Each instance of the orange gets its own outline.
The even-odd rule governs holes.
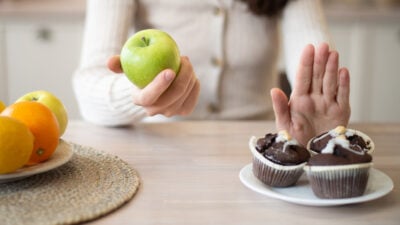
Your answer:
[[[50,158],[51,155],[53,154],[57,147],[59,142],[59,127],[57,119],[53,112],[46,106],[38,102],[25,101],[23,102],[17,102],[10,105],[4,109],[0,115],[7,116],[17,119],[26,125],[30,130],[34,136],[34,144],[30,158],[27,165],[33,165],[44,161]]]
[[[1,100],[0,103],[0,114],[4,109],[5,107],[6,109],[6,106]]]
[[[16,119],[4,116],[0,116],[0,174],[3,174],[13,172],[22,167],[27,163],[29,159],[32,152],[34,140],[34,136],[33,135],[26,125]]]

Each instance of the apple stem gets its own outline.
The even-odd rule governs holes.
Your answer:
[[[141,37],[143,38],[141,38],[143,42],[144,42],[147,47],[149,44],[150,39],[148,39],[144,36]]]

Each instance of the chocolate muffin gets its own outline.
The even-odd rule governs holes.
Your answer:
[[[324,148],[320,149],[320,154],[316,154],[311,157],[304,168],[307,174],[312,189],[315,195],[320,198],[331,199],[356,197],[364,194],[367,185],[369,176],[369,170],[372,165],[372,156],[365,150],[359,150],[362,149],[366,149],[363,142],[359,145],[353,143],[344,133],[338,136],[330,139]]]
[[[253,174],[261,181],[265,184],[275,187],[285,187],[294,185],[298,180],[304,171],[303,168],[310,156],[310,154],[307,149],[299,145],[297,141],[291,138],[289,134],[285,131],[282,131],[276,134],[269,133],[264,136],[266,137],[260,138],[253,137],[250,139],[249,146],[253,156]]]
[[[330,152],[334,145],[328,143],[339,136],[344,136],[349,142],[348,144],[350,149],[360,152],[365,152],[372,153],[374,150],[374,144],[369,136],[360,131],[355,130],[353,129],[349,129],[343,126],[338,126],[338,127],[313,138],[309,141],[307,147],[311,152],[313,154],[317,154],[322,153],[323,149]]]

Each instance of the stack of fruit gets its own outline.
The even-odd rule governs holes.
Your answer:
[[[68,123],[68,116],[64,104],[53,94],[47,91],[34,91],[23,96],[13,103],[7,106],[0,102],[0,174],[10,173],[15,171],[24,166],[29,166],[44,162],[51,157],[58,145],[59,139],[64,133]]]

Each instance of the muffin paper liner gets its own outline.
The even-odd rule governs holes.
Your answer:
[[[303,173],[304,172],[303,168],[306,163],[298,164],[300,165],[286,166],[274,163],[267,159],[258,152],[255,147],[257,140],[254,136],[250,138],[249,147],[253,155],[253,174],[261,181],[265,184],[270,186],[279,187],[284,187],[294,185],[298,180]]]
[[[327,166],[313,166],[307,165],[304,167],[312,189],[315,195],[320,198],[332,199],[341,198],[348,198],[355,197],[363,195],[366,189],[367,184],[369,176],[369,170],[372,166],[372,163],[364,163],[360,164],[347,165]]]

